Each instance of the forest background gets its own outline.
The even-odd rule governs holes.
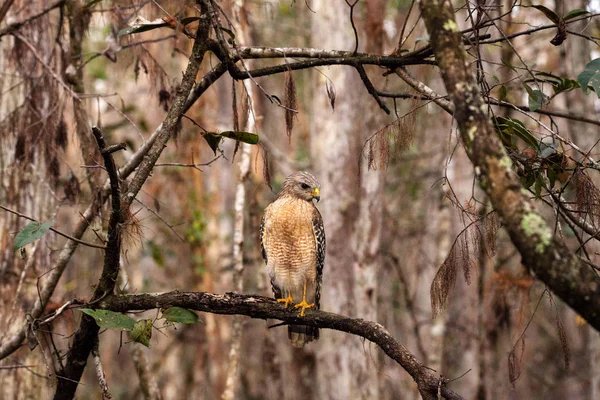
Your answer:
[[[598,169],[599,26],[594,4],[585,1],[416,2],[407,0],[213,1],[4,1],[0,6],[0,209],[0,399],[51,398],[82,398],[314,399],[508,398],[600,398],[600,285],[597,277],[599,208]],[[271,297],[258,238],[261,215],[287,175],[298,170],[311,170],[322,182],[320,208],[328,241],[321,309],[341,316],[308,311],[307,321],[323,328],[320,340],[298,351],[289,344],[285,327],[268,327],[297,317],[262,297],[223,295],[230,292]],[[111,327],[81,311],[98,308],[130,312],[137,325],[124,320]],[[484,100],[483,119],[471,108],[474,96]],[[466,63],[456,64],[459,46],[467,46]],[[142,293],[175,291],[155,300]],[[201,312],[196,316],[171,307],[175,304]],[[478,87],[461,101],[461,90]],[[457,20],[446,18],[453,5]],[[572,263],[560,272],[560,259]],[[461,84],[448,84],[463,73]],[[358,318],[384,325],[364,324]]]

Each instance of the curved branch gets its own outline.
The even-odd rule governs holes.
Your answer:
[[[521,254],[523,264],[552,291],[600,332],[600,279],[592,268],[580,261],[559,238],[555,237],[547,223],[535,210],[513,169],[512,163],[490,121],[485,103],[472,72],[464,67],[467,63],[467,55],[462,44],[462,36],[457,28],[454,11],[450,2],[439,2],[432,0],[421,0],[421,8],[447,91],[454,106],[454,114],[466,152],[472,163],[480,172],[480,186],[490,198],[493,208],[497,210],[512,241]]]
[[[415,381],[423,398],[428,399],[438,399],[438,391],[445,399],[459,399],[463,398],[446,387],[446,382],[438,377],[428,368],[422,364],[379,323],[317,310],[307,310],[305,317],[300,317],[298,312],[290,311],[284,308],[273,299],[260,296],[238,294],[234,293],[218,294],[199,292],[184,292],[175,291],[164,293],[152,293],[108,296],[93,307],[120,312],[146,310],[174,306],[186,308],[209,313],[231,315],[244,315],[257,319],[277,319],[289,324],[299,324],[342,331],[362,337],[376,344],[391,358],[407,371]]]

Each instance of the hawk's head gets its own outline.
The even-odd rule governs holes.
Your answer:
[[[313,199],[320,200],[320,185],[316,178],[311,174],[307,172],[297,172],[287,177],[283,184],[283,185],[278,197],[289,196],[302,199],[310,202]]]

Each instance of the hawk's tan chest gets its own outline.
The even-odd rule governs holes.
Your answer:
[[[267,267],[270,273],[275,275],[278,281],[295,281],[307,279],[314,281],[316,277],[316,242],[313,225],[314,207],[311,203],[298,199],[287,199],[283,198],[277,200],[267,207],[265,211],[263,242],[267,257]]]

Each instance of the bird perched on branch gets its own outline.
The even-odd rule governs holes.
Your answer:
[[[322,217],[312,200],[320,201],[320,185],[314,176],[306,172],[297,172],[287,177],[275,201],[266,208],[261,224],[260,235],[262,253],[275,297],[281,303],[286,307],[292,306],[300,311],[300,316],[304,316],[306,308],[320,309],[320,297],[326,242]],[[288,325],[288,336],[294,347],[303,347],[305,343],[318,339],[318,328],[301,325]]]

